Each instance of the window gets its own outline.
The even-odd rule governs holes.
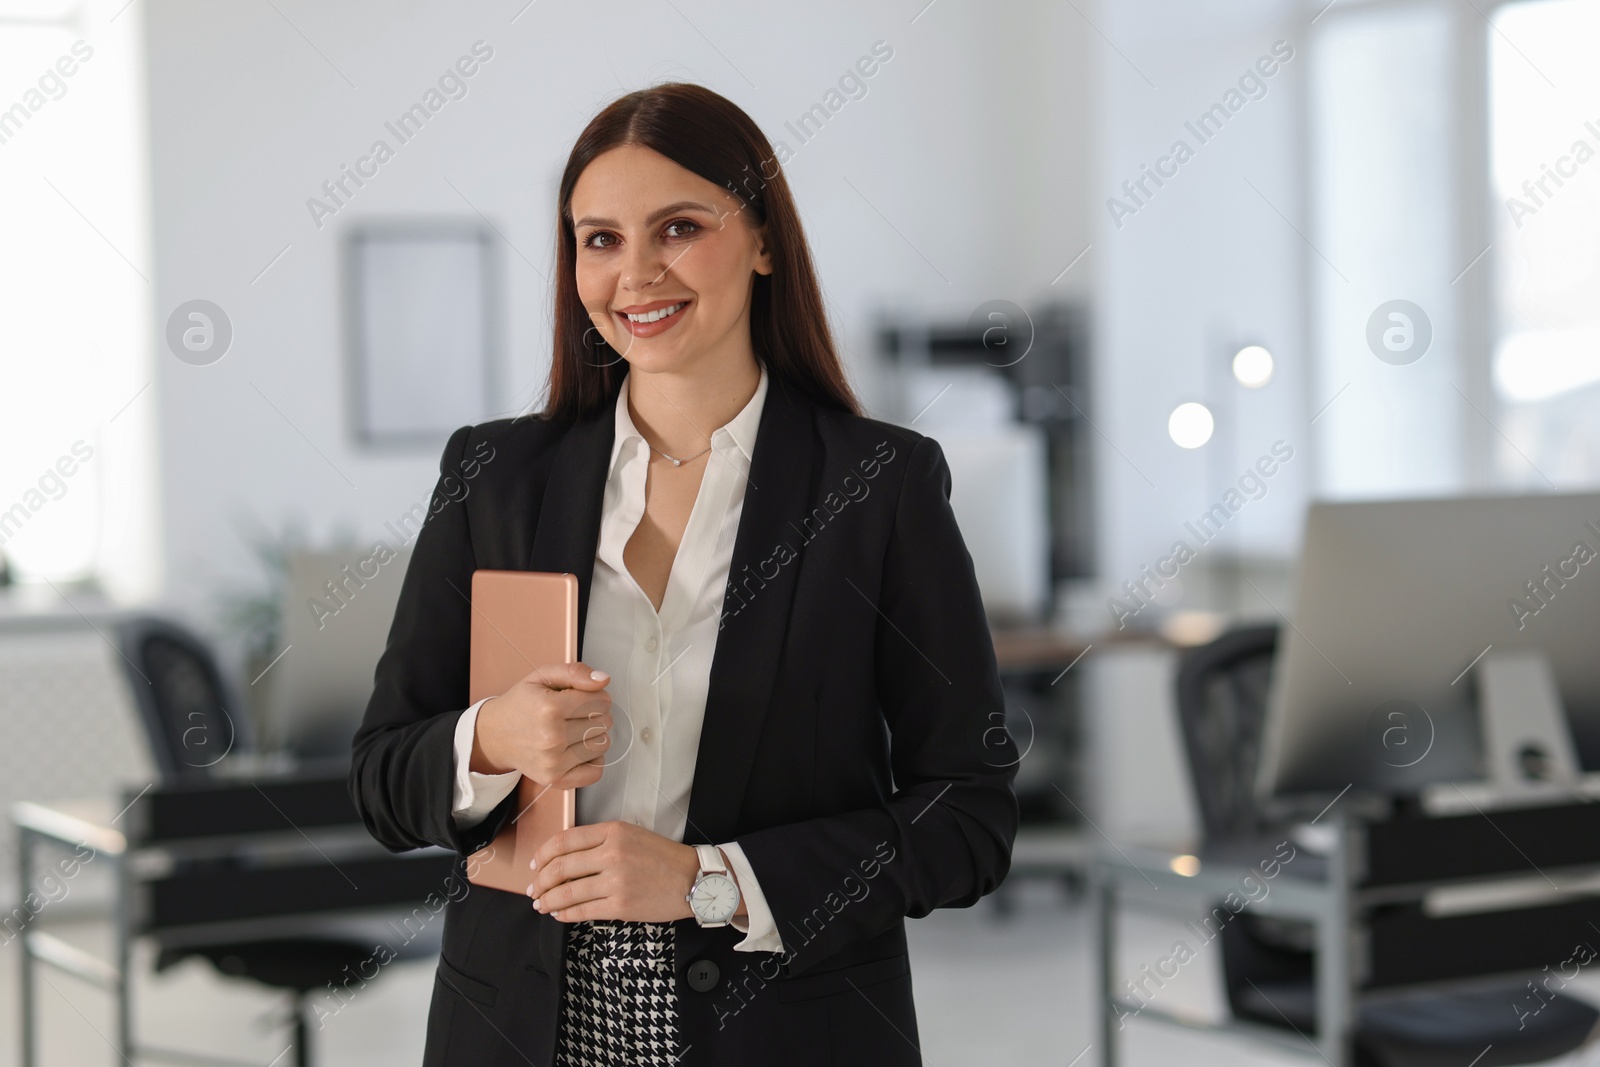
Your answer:
[[[1508,486],[1567,490],[1600,486],[1600,69],[1592,55],[1600,33],[1600,0],[1531,0],[1503,5],[1493,16],[1488,41],[1489,123],[1496,265],[1495,332],[1491,377],[1501,405],[1501,438],[1493,455],[1495,480]]]
[[[1459,493],[1467,480],[1462,443],[1471,414],[1452,385],[1463,378],[1463,344],[1456,323],[1458,293],[1452,282],[1463,261],[1455,231],[1457,184],[1453,179],[1452,91],[1458,59],[1451,49],[1456,12],[1444,2],[1333,5],[1311,27],[1308,152],[1311,201],[1308,266],[1318,364],[1311,401],[1317,445],[1319,495],[1332,498],[1397,497]],[[1413,307],[1406,329],[1426,332],[1430,343],[1417,359],[1399,365],[1379,357],[1368,338],[1372,323],[1388,327],[1387,309],[1400,300]]]
[[[149,440],[155,392],[149,362],[151,271],[148,259],[140,12],[110,4],[13,3],[0,1],[0,201],[6,205],[0,253],[0,547],[21,579],[60,581],[99,577],[114,591],[133,594],[149,590],[155,582]]]

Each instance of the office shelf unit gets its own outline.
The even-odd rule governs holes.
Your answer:
[[[1066,580],[1092,577],[1095,563],[1092,455],[1093,435],[1089,377],[1089,333],[1086,313],[1074,303],[1053,303],[1029,310],[990,310],[965,323],[886,322],[879,330],[877,346],[893,372],[913,367],[950,366],[990,369],[1010,386],[1015,421],[1040,427],[1047,441],[1048,511],[1050,526],[1050,578],[1054,588]],[[918,413],[905,412],[907,420]]]

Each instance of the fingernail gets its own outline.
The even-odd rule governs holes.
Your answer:
[[[609,677],[609,673],[599,670],[593,670],[591,673],[591,679],[598,681],[606,681]]]
[[[529,864],[530,870],[537,870],[537,863],[536,859],[532,859]]]
[[[539,898],[534,898],[532,902],[536,910],[543,911]]]

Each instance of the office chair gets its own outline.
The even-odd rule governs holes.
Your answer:
[[[1257,807],[1254,790],[1278,631],[1274,624],[1235,628],[1184,655],[1177,677],[1177,707],[1201,817],[1205,850],[1227,854],[1260,849],[1268,839],[1281,840],[1290,827],[1274,826]],[[1356,1059],[1362,1067],[1508,1067],[1545,1060],[1581,1047],[1595,1032],[1600,1013],[1586,1002],[1559,993],[1522,1024],[1512,1006],[1526,999],[1526,982],[1499,979],[1452,991],[1371,995],[1358,999],[1355,1024]],[[1310,924],[1252,915],[1246,910],[1222,929],[1222,963],[1229,1007],[1237,1018],[1282,1029],[1316,1030]]]
[[[229,754],[250,751],[252,740],[242,705],[226,683],[208,647],[193,633],[167,620],[149,616],[133,616],[118,625],[118,643],[130,689],[149,743],[151,755],[164,781],[207,779]]]
[[[251,740],[247,718],[204,641],[171,621],[149,616],[134,616],[118,625],[117,644],[154,760],[166,785],[221,781],[219,769],[228,755],[248,751]],[[345,981],[369,962],[374,948],[369,928],[351,928],[344,938],[325,924],[298,934],[195,942],[191,937],[173,940],[172,923],[165,921],[132,932],[151,936],[159,946],[155,966],[158,973],[190,957],[204,958],[223,974],[247,979],[291,994],[294,1023],[295,1065],[310,1065],[310,993]],[[238,859],[181,860],[174,874],[210,878],[238,865]],[[431,929],[402,952],[404,958],[419,957],[437,950],[439,930]]]

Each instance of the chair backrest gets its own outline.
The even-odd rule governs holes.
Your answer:
[[[248,717],[223,677],[208,646],[192,632],[168,620],[151,616],[133,616],[119,624],[117,642],[130,687],[150,744],[153,760],[166,781],[207,778],[224,757],[249,749]]]
[[[1188,651],[1180,663],[1177,682],[1177,707],[1207,843],[1253,835],[1265,827],[1254,794],[1272,667],[1278,636],[1277,625],[1255,625],[1229,630],[1211,642]]]

